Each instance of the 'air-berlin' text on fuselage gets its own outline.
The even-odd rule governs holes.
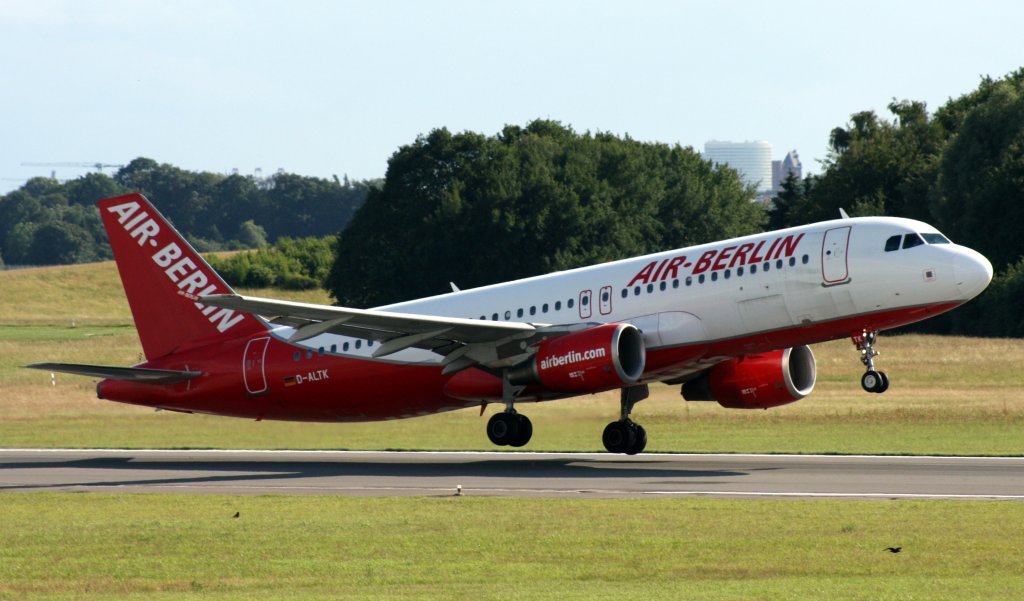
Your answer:
[[[116,214],[118,221],[141,248],[147,246],[157,249],[151,258],[179,288],[179,294],[191,300],[207,295],[218,293],[216,282],[211,283],[211,278],[199,268],[191,258],[183,255],[183,251],[177,243],[173,241],[164,245],[158,239],[161,225],[144,211],[140,211],[139,203],[132,201],[107,208],[109,212]],[[207,306],[194,301],[194,304],[220,332],[224,332],[244,319],[245,315],[234,310]]]
[[[680,268],[687,269],[692,268],[691,275],[697,275],[709,270],[716,270],[739,267],[792,256],[804,234],[789,235],[771,240],[766,239],[755,242],[709,250],[705,252],[695,261],[688,262],[685,254],[648,263],[634,276],[627,286],[631,286],[678,278]]]

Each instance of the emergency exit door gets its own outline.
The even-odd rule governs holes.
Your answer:
[[[251,394],[257,394],[265,392],[268,387],[265,374],[265,357],[269,342],[269,337],[251,339],[246,345],[243,362],[243,377],[247,391]]]
[[[824,237],[822,251],[822,271],[824,283],[828,285],[833,285],[843,283],[848,280],[848,250],[851,226],[844,226],[827,230]]]

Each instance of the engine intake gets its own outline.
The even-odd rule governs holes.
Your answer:
[[[633,324],[615,323],[601,325],[577,332],[539,342],[537,353],[525,362],[509,370],[508,375],[510,383],[517,386],[539,385],[550,391],[561,392],[584,392],[605,390],[631,384],[637,381],[643,373],[646,358],[645,349],[641,332]]]
[[[683,384],[682,395],[688,401],[716,401],[726,408],[765,409],[790,403],[805,397],[812,391],[816,380],[816,363],[811,349],[807,345],[767,353],[736,358],[715,365],[699,377]]]

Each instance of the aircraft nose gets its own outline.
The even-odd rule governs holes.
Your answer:
[[[966,300],[973,298],[982,292],[992,280],[993,274],[993,267],[986,257],[975,251],[967,248],[961,248],[954,259],[953,266],[953,272],[957,287]]]

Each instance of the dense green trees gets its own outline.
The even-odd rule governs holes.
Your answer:
[[[242,252],[223,259],[215,256],[207,257],[211,265],[232,286],[257,288],[264,287],[275,287],[291,289],[309,289],[323,287],[327,276],[335,257],[335,236],[320,238],[311,237],[301,238],[281,237],[274,246],[261,248],[254,252]]]
[[[495,136],[436,129],[393,154],[382,189],[372,191],[339,240],[338,256],[329,279],[330,290],[343,305],[369,306],[446,292],[450,281],[467,288],[758,231],[764,221],[764,210],[749,201],[753,194],[729,168],[714,168],[691,149],[644,143],[607,134],[579,134],[557,122],[537,120],[524,127],[508,126]]]
[[[34,178],[19,189],[0,197],[0,254],[8,265],[41,265],[92,261],[110,258],[110,250],[94,203],[99,199],[135,191],[144,193],[174,225],[198,248],[203,251],[240,248],[256,248],[283,237],[332,236],[343,229],[374,183],[327,180],[282,173],[265,179],[242,176],[190,171],[138,157],[111,177],[95,172],[65,183],[46,178]]]

